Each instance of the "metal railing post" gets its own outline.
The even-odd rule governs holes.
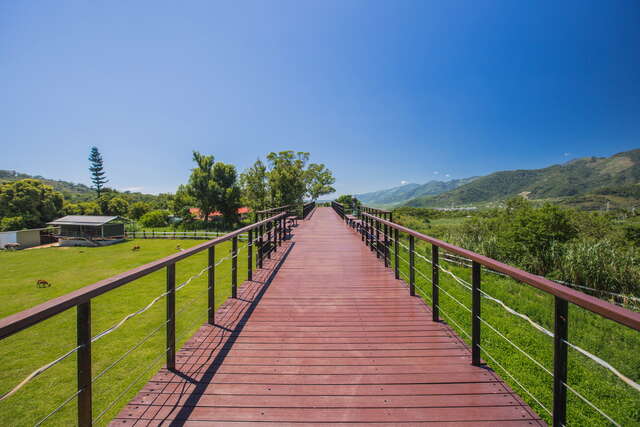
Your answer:
[[[215,324],[215,246],[213,246],[208,249],[208,264],[209,268],[208,273],[208,322],[211,326]]]
[[[247,280],[250,281],[252,280],[253,254],[253,231],[252,229],[248,231],[247,257]]]
[[[175,263],[167,265],[166,274],[167,274],[166,281],[166,288],[167,293],[166,300],[167,324],[166,331],[166,345],[167,347],[166,366],[168,370],[175,370],[175,356],[176,352],[175,329],[176,326],[175,321]]]
[[[237,265],[238,245],[238,241],[237,236],[234,236],[232,240],[232,298],[237,298]]]
[[[567,365],[567,353],[568,347],[566,343],[568,339],[568,301],[556,296],[555,301],[554,343],[554,377],[553,400],[553,426],[561,426],[566,424],[566,413],[567,401],[566,397]]]
[[[394,229],[394,268],[395,278],[396,280],[400,279],[399,268],[399,233],[398,229]]]
[[[271,257],[272,234],[272,224],[273,223],[269,222],[266,224],[267,232],[267,242],[269,246],[269,249],[267,253],[267,258],[270,259]]]
[[[480,344],[481,336],[480,338],[481,330],[480,320],[481,310],[481,295],[480,291],[481,287],[481,265],[474,260],[472,263],[472,365],[476,366],[480,366],[481,363],[480,358]]]
[[[388,247],[389,247],[388,231],[388,227],[385,223],[384,226],[383,230],[384,234],[384,263],[385,267],[389,267]]]
[[[432,320],[436,322],[439,321],[439,248],[435,245],[432,244]]]
[[[258,262],[258,268],[262,269],[263,267],[263,258],[264,252],[263,254],[264,246],[263,238],[264,232],[264,226],[260,225],[258,229],[259,234],[259,238],[257,254]]]
[[[77,305],[77,345],[79,346],[77,360],[77,389],[79,393],[77,397],[77,415],[78,425],[82,427],[87,427],[92,425],[92,388],[91,379],[92,375],[91,356],[91,312],[90,301]]]
[[[413,235],[409,235],[409,240],[409,288],[411,296],[415,296],[415,270],[414,266],[415,260],[415,239]]]
[[[375,241],[376,257],[380,258],[380,231],[380,222],[376,219],[374,223],[375,225],[375,235],[376,243]]]

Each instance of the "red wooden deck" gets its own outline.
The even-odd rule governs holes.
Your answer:
[[[492,370],[470,366],[470,351],[446,324],[432,322],[429,308],[417,297],[410,297],[406,287],[360,242],[360,237],[347,227],[330,208],[318,208],[309,220],[301,222],[270,263],[239,289],[237,300],[228,300],[216,313],[217,326],[203,325],[177,354],[177,374],[162,369],[121,412],[111,425],[160,425],[315,424],[402,424],[436,423],[476,425],[544,425],[538,417]]]

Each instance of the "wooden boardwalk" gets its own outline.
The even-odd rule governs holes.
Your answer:
[[[471,366],[470,351],[447,324],[432,322],[430,309],[417,297],[409,296],[407,287],[363,245],[358,235],[346,226],[330,208],[318,208],[307,221],[303,221],[270,261],[239,289],[237,300],[229,299],[216,313],[216,326],[203,325],[177,354],[177,373],[161,370],[119,414],[111,425],[235,425],[242,424],[279,425],[321,424],[330,425],[412,424],[431,423],[477,425],[544,425],[538,416],[490,369]]]

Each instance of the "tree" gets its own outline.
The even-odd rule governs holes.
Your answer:
[[[268,176],[268,180],[272,204],[279,206],[298,204],[302,203],[307,192],[307,184],[305,167],[309,158],[309,152],[295,152],[290,150],[277,153],[272,152],[267,155],[267,159],[271,167]]]
[[[213,174],[215,193],[215,208],[222,213],[224,222],[228,225],[236,224],[238,220],[238,208],[242,205],[240,204],[241,196],[241,192],[237,182],[237,173],[234,165],[216,162],[213,169]]]
[[[142,202],[137,202],[130,205],[128,215],[133,219],[137,220],[139,219],[145,214],[151,210],[151,208],[148,203]]]
[[[332,186],[335,182],[332,172],[326,168],[324,164],[317,164],[311,163],[306,171],[305,177],[307,182],[307,193],[311,200],[316,201],[321,196],[335,192],[335,190]]]
[[[97,197],[100,197],[105,184],[108,182],[105,175],[103,164],[103,159],[97,147],[91,147],[90,155],[88,159],[90,161],[91,165],[89,169],[91,173],[91,180],[93,184],[93,187],[96,191]]]
[[[139,222],[145,227],[163,227],[168,225],[169,212],[165,210],[157,210],[146,213],[142,216]]]
[[[26,227],[24,219],[20,215],[15,217],[8,217],[0,219],[0,231],[13,231],[22,229]]]
[[[350,210],[352,211],[360,207],[361,205],[360,201],[358,199],[351,195],[341,195],[335,200],[336,202],[341,204],[346,210]]]
[[[53,188],[35,179],[25,179],[0,185],[0,218],[22,218],[21,222],[24,227],[40,227],[59,216],[62,212],[63,204],[64,200],[62,194],[53,190]],[[17,224],[19,220],[15,219],[12,223]]]
[[[193,199],[195,205],[199,208],[206,225],[209,215],[215,210],[217,198],[217,190],[214,179],[214,159],[213,155],[205,156],[194,150],[193,155],[193,159],[197,166],[192,171],[187,188],[187,192]]]
[[[259,159],[240,176],[240,183],[242,191],[242,199],[244,204],[250,207],[253,212],[263,210],[267,208],[269,204],[269,193],[267,169],[266,165]]]
[[[113,197],[108,203],[108,215],[123,216],[127,215],[129,208],[129,204],[124,198],[120,197]]]

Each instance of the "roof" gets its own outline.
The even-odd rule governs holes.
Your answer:
[[[202,216],[199,208],[189,208],[189,212],[193,215],[199,218]],[[242,207],[238,208],[237,213],[241,215],[247,213],[251,211],[251,209],[247,207]],[[222,213],[218,211],[214,211],[209,214],[209,216],[222,216]]]
[[[77,225],[96,226],[100,226],[119,218],[118,216],[99,216],[77,215],[70,215],[57,219],[46,224],[51,225]]]

